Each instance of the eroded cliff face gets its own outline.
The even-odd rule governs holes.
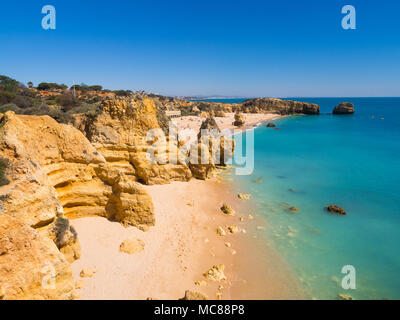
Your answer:
[[[7,164],[6,177],[10,182],[0,188],[3,212],[19,219],[35,228],[43,227],[51,223],[58,216],[73,218],[85,216],[102,216],[114,219],[132,225],[141,227],[142,217],[137,221],[131,217],[128,222],[123,219],[118,220],[118,213],[110,208],[119,207],[111,205],[119,200],[115,190],[124,173],[109,167],[105,159],[91,144],[80,131],[69,125],[60,124],[48,116],[20,116],[8,111],[3,118],[2,138],[0,142],[0,156]],[[151,200],[139,184],[126,193],[134,193],[140,200],[140,205],[131,209],[131,214],[135,215],[134,209],[142,216],[143,207],[149,216],[153,216],[153,210]],[[149,217],[148,221],[150,225],[154,223],[154,217]]]
[[[98,114],[84,120],[77,118],[76,123],[99,153],[103,155],[109,168],[120,171],[136,180],[149,185],[170,183],[172,181],[188,181],[192,176],[191,172],[184,160],[184,155],[178,150],[177,143],[168,140],[168,121],[163,106],[159,104],[157,100],[135,94],[131,99],[112,99],[104,101]],[[149,162],[148,154],[149,148],[154,148],[154,160]],[[175,157],[175,163],[171,163],[171,157]]]
[[[241,107],[241,111],[248,113],[258,113],[262,112],[275,113],[283,115],[298,114],[309,114],[307,115],[319,114],[321,108],[316,104],[288,100],[284,100],[272,98],[257,98],[244,101]]]
[[[69,264],[80,257],[79,236],[70,224],[69,219],[91,216],[101,216],[145,231],[155,223],[153,202],[141,184],[161,184],[173,181],[187,181],[193,177],[204,179],[216,175],[216,164],[224,165],[233,153],[232,139],[222,136],[213,118],[207,119],[202,126],[205,134],[195,134],[196,144],[181,146],[177,139],[169,137],[169,126],[163,107],[158,100],[138,95],[129,98],[105,100],[96,115],[76,115],[74,125],[60,124],[48,116],[26,116],[8,112],[0,117],[0,299],[67,299],[71,297],[74,285]],[[55,287],[42,286],[48,268],[55,280]],[[208,162],[198,163],[189,161],[205,155]],[[219,148],[219,152],[212,153],[213,148]]]
[[[74,289],[74,281],[70,265],[51,239],[39,234],[40,233],[17,219],[0,212],[0,300],[16,300],[27,299],[31,300],[56,299],[71,299],[72,293]]]
[[[2,219],[0,225],[12,224],[15,231],[15,240],[10,239],[9,227],[0,230],[0,242],[3,247],[0,259],[1,289],[10,285],[22,289],[5,294],[4,298],[18,299],[68,297],[73,286],[72,276],[65,277],[70,263],[81,256],[78,238],[67,219],[86,216],[103,216],[124,224],[146,229],[155,223],[153,206],[151,198],[133,176],[125,175],[124,171],[109,167],[105,159],[91,144],[81,132],[72,126],[58,123],[48,116],[28,116],[16,115],[12,112],[7,112],[0,120],[0,158],[2,165],[2,182],[0,186],[0,212]],[[43,262],[41,257],[46,260],[50,255],[52,259],[51,265],[56,266],[56,283],[63,283],[51,292],[41,288],[40,280],[43,276],[39,275]],[[24,252],[30,247],[38,252],[37,259]],[[25,269],[30,266],[34,274],[23,275]],[[18,263],[17,271],[13,271],[15,263]],[[19,265],[23,266],[19,274]],[[24,284],[19,284],[19,277]],[[20,232],[17,238],[18,228]]]

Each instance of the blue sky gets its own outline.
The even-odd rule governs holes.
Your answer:
[[[32,81],[36,84],[42,81],[52,82],[98,84],[110,89],[144,90],[169,95],[276,96],[400,96],[400,0],[350,0],[254,1],[162,0],[122,1],[30,0],[1,2],[0,11],[0,72],[24,82]],[[344,30],[341,26],[341,8],[347,4],[354,5],[357,15],[357,30]],[[56,8],[57,30],[42,30],[42,6],[52,4]]]

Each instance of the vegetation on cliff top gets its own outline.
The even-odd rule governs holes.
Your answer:
[[[6,185],[10,182],[5,178],[5,170],[7,166],[6,161],[0,158],[0,186]]]

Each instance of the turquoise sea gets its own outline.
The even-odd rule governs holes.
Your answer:
[[[262,126],[255,129],[255,168],[253,174],[248,176],[234,176],[235,182],[252,195],[256,203],[257,214],[267,220],[269,226],[265,232],[289,264],[303,286],[307,298],[326,299],[336,299],[339,292],[357,299],[400,299],[400,141],[400,98],[292,98],[298,100],[320,104],[322,113],[330,113],[339,102],[354,102],[356,113],[352,115],[292,116],[275,121],[280,130],[275,130]],[[353,265],[356,271],[356,289],[343,290],[341,280],[345,275],[341,271],[344,265]],[[345,216],[332,215],[323,208],[334,203],[342,207],[349,213]],[[289,213],[284,207],[288,205],[299,208],[298,214]],[[257,178],[262,178],[262,183],[252,183]]]

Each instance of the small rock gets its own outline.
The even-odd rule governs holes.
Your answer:
[[[233,249],[231,249],[231,254],[234,255],[238,252],[237,251]]]
[[[239,193],[238,196],[239,199],[244,200],[248,200],[250,198],[250,194]]]
[[[208,298],[205,294],[188,290],[185,292],[185,296],[180,300],[207,300]]]
[[[194,206],[194,202],[192,201],[190,201],[186,203],[188,204],[186,205],[190,206]]]
[[[338,213],[336,214],[346,215],[346,211],[342,208],[334,204],[331,205],[326,207],[325,208],[325,209],[332,213]]]
[[[294,213],[298,213],[298,208],[294,207],[296,206],[292,206],[287,209],[287,210]]]
[[[75,285],[75,289],[82,289],[84,285],[84,280],[80,279],[81,280],[76,281]]]
[[[219,291],[221,291],[225,288],[221,285],[219,285],[218,288]]]
[[[204,241],[205,243],[209,243],[209,239],[207,238],[205,238]]]
[[[235,225],[228,226],[228,228],[229,232],[233,234],[239,232],[239,230],[238,226],[234,224]]]
[[[225,242],[225,246],[229,248],[231,247],[231,243],[229,242]]]
[[[244,222],[244,218],[242,217],[240,217],[239,220],[240,222]]]
[[[201,281],[197,281],[196,280],[195,285],[200,286],[207,286],[207,282],[203,280],[199,280]]]
[[[223,236],[227,235],[226,234],[225,230],[220,226],[219,226],[216,231],[218,235]]]
[[[85,268],[81,270],[80,275],[81,277],[85,278],[89,278],[93,277],[93,276],[97,271],[94,267],[93,269],[87,268]]]
[[[211,268],[205,273],[202,275],[208,279],[214,281],[219,282],[223,280],[227,280],[227,279],[224,273],[225,265],[221,264],[219,265],[215,265]]]
[[[127,239],[122,242],[120,246],[120,252],[123,252],[129,254],[135,254],[140,252],[144,250],[145,244],[142,240],[138,239]]]
[[[273,123],[268,123],[266,127],[273,128],[277,126]]]
[[[222,293],[220,292],[216,292],[216,296],[217,300],[222,300]]]
[[[343,294],[340,294],[338,295],[339,299],[344,300],[353,300],[353,298],[351,296]]]
[[[227,215],[232,216],[236,213],[235,212],[233,208],[228,204],[224,202],[220,209],[221,209],[222,212]]]
[[[249,214],[247,217],[250,221],[251,220],[255,218],[253,216]]]
[[[265,227],[261,226],[257,226],[257,230],[265,230]]]
[[[73,292],[71,298],[73,300],[79,300],[77,299],[81,298],[82,294],[79,292]]]

